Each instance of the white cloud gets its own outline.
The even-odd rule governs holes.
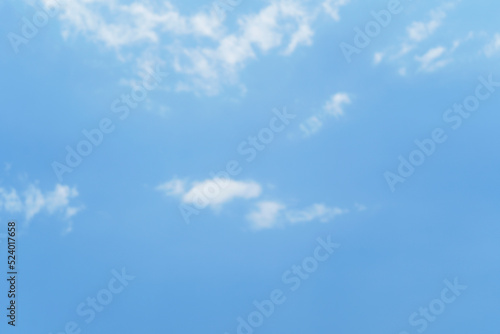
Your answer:
[[[303,137],[308,137],[318,132],[322,127],[324,123],[328,117],[333,116],[337,118],[344,115],[344,109],[345,105],[351,104],[351,98],[349,94],[341,92],[334,94],[325,102],[322,110],[317,112],[313,115],[308,118],[300,124],[299,128],[302,133]]]
[[[293,224],[309,222],[313,221],[328,222],[338,216],[350,212],[346,209],[341,209],[337,207],[329,207],[321,203],[312,205],[302,210],[288,210],[286,206],[278,202],[272,201],[263,201],[258,203],[257,202],[255,209],[250,212],[247,216],[247,220],[251,223],[251,227],[256,230],[268,229],[275,228],[284,224]]]
[[[399,48],[399,51],[395,52],[396,55],[392,58],[399,58],[407,54],[416,49],[417,45],[431,36],[443,23],[447,16],[447,12],[455,7],[455,3],[446,3],[430,11],[429,15],[430,17],[428,21],[415,21],[406,27],[407,36]]]
[[[382,52],[378,52],[374,54],[374,64],[376,65],[380,63],[383,59],[384,57],[384,53]]]
[[[306,23],[302,23],[298,28],[298,30],[291,36],[291,40],[284,53],[284,54],[288,55],[292,54],[299,45],[308,45],[306,46],[312,45],[312,38],[314,33],[311,27]]]
[[[336,216],[344,214],[348,212],[348,210],[341,209],[337,207],[332,208],[328,207],[323,204],[314,204],[309,207],[305,209],[296,211],[290,211],[286,213],[287,220],[291,223],[309,222],[314,220],[318,220],[322,222],[327,222],[334,219]]]
[[[167,2],[155,6],[150,3],[133,2],[129,4],[121,4],[115,0],[59,0],[61,7],[60,19],[64,23],[62,35],[68,37],[75,34],[83,34],[95,41],[102,42],[107,46],[113,48],[119,48],[147,42],[152,43],[159,43],[162,34],[185,35],[191,35],[212,38],[219,38],[221,31],[221,22],[215,13],[197,13],[191,16],[182,16],[171,3]],[[55,2],[52,0],[43,0],[46,8]]]
[[[18,212],[22,211],[23,207],[22,203],[15,189],[10,189],[10,191],[8,191],[2,188],[0,188],[0,207],[3,207],[6,211],[11,212]]]
[[[156,189],[161,191],[170,196],[178,196],[184,204],[191,204],[198,208],[202,208],[209,206],[213,209],[220,209],[225,204],[237,198],[248,199],[259,197],[262,191],[261,185],[253,181],[237,181],[230,179],[214,178],[198,182],[193,182],[188,189],[185,182],[175,179],[159,185]]]
[[[324,11],[329,15],[336,21],[340,21],[340,16],[339,14],[340,8],[346,5],[351,1],[349,0],[327,0],[322,3],[322,4]]]
[[[420,56],[415,56],[415,59],[421,64],[420,69],[426,71],[430,72],[442,67],[448,64],[452,59],[440,59],[447,49],[442,46],[438,46],[427,51],[424,55]]]
[[[332,95],[332,97],[324,104],[324,110],[328,113],[338,118],[339,117],[344,115],[343,106],[351,103],[351,100],[348,94],[344,93],[339,93]]]
[[[395,56],[392,57],[392,59],[398,58],[404,56],[412,51],[416,48],[416,44],[412,44],[410,43],[404,42],[401,46],[398,52]]]
[[[54,190],[45,194],[45,206],[49,213],[53,213],[59,211],[63,211],[68,218],[75,214],[77,209],[69,206],[70,199],[78,196],[78,192],[76,188],[72,188],[59,184],[57,184]]]
[[[30,184],[25,191],[20,194],[14,189],[7,190],[4,188],[0,188],[0,211],[4,211],[13,214],[17,213],[24,215],[24,219],[28,223],[38,214],[43,211],[49,214],[61,213],[64,219],[69,219],[81,210],[81,207],[71,206],[70,201],[78,196],[77,190],[66,185],[56,184],[54,190],[43,193],[36,184]]]
[[[278,202],[266,201],[257,203],[257,208],[249,213],[246,218],[250,221],[251,225],[255,230],[268,229],[272,228],[276,226],[277,220],[279,213],[286,207]]]
[[[454,9],[459,0],[445,3],[430,11],[428,15],[428,19],[420,21],[415,21],[406,27],[406,35],[400,45],[390,47],[386,50],[384,50],[387,60],[392,62],[399,68],[398,73],[403,77],[412,71],[415,66],[419,66],[419,71],[431,72],[443,67],[453,61],[451,54],[459,47],[462,42],[471,38],[471,33],[463,40],[455,40],[452,45],[448,48],[441,46],[431,49],[422,54],[420,47],[423,41],[428,40],[442,26],[450,11]],[[450,58],[444,59],[440,59],[446,54]],[[377,63],[376,55],[373,62]]]
[[[493,39],[493,40],[488,43],[484,48],[484,52],[487,57],[491,57],[500,51],[500,33],[496,33]]]
[[[288,224],[294,224],[315,221],[328,222],[340,215],[347,214],[349,210],[336,207],[330,207],[322,203],[317,203],[300,210],[290,209],[280,201],[270,200],[258,200],[262,194],[262,187],[255,181],[237,181],[227,178],[214,178],[200,182],[193,182],[189,184],[185,181],[175,178],[156,187],[156,189],[168,196],[177,198],[182,203],[179,207],[182,215],[188,214],[187,219],[192,214],[198,214],[199,210],[209,207],[217,211],[221,210],[224,205],[235,199],[245,199],[252,209],[244,216],[253,230],[271,229]],[[365,211],[366,207],[356,203],[355,211]],[[190,208],[184,207],[189,204]]]
[[[223,84],[233,84],[237,83],[238,72],[244,68],[250,60],[258,58],[259,53],[265,54],[284,45],[281,54],[286,55],[292,54],[299,45],[311,45],[314,32],[310,26],[314,16],[297,2],[283,0],[273,2],[256,14],[244,16],[238,20],[238,32],[224,35],[216,45],[208,46],[186,47],[181,44],[171,47],[170,51],[174,56],[175,72],[189,76],[183,83],[183,90],[201,90],[208,94],[217,94]]]
[[[414,22],[407,27],[407,31],[409,39],[415,42],[420,42],[426,39],[436,31],[442,24],[447,15],[447,10],[448,10],[454,7],[452,4],[446,4],[446,5],[439,7],[435,9],[430,12],[430,19],[427,21],[418,21]]]
[[[210,206],[214,208],[218,207],[225,203],[229,202],[236,198],[250,199],[260,196],[262,190],[261,187],[258,183],[251,181],[246,182],[242,181],[226,180],[214,178],[216,179],[206,180],[199,183],[195,183],[191,189],[183,197],[183,202],[194,204],[201,200],[205,202]],[[209,189],[218,189],[213,192]],[[223,182],[227,182],[225,186]]]
[[[432,72],[444,67],[450,63],[455,61],[458,56],[459,60],[461,55],[456,55],[457,51],[464,43],[468,42],[477,37],[476,33],[470,31],[465,36],[454,39],[450,42],[449,46],[439,45],[438,46],[427,50],[422,54],[417,54],[410,58],[412,62],[415,62],[418,67],[418,71]],[[406,60],[402,62],[398,62],[400,66],[398,73],[402,76],[406,76],[413,64],[409,64]],[[400,52],[400,54],[396,57],[400,57],[416,48],[415,44],[411,45],[409,44],[404,46],[405,50]]]
[[[123,5],[116,0],[65,0],[59,16],[63,27],[63,34],[66,38],[81,35],[118,51],[122,60],[130,59],[155,58],[172,64],[178,81],[172,85],[178,91],[192,91],[212,95],[217,94],[225,84],[239,86],[238,74],[251,60],[277,49],[280,54],[286,56],[291,54],[301,45],[307,46],[312,45],[313,30],[311,24],[316,16],[315,10],[310,8],[306,9],[298,0],[274,0],[256,13],[236,16],[237,28],[234,33],[229,33],[224,23],[224,15],[219,15],[213,10],[200,11],[189,15],[184,15],[168,1],[161,4],[134,2]],[[132,46],[140,46],[144,52],[143,56],[132,53]],[[128,56],[120,55],[128,51],[133,54]],[[53,0],[43,0],[47,5]]]
[[[163,192],[168,196],[172,196],[181,195],[185,193],[185,182],[182,180],[175,178],[171,180],[157,186],[156,189]]]
[[[45,199],[42,193],[38,188],[31,184],[30,186],[25,192],[26,218],[28,221],[34,216],[41,211],[45,204]]]
[[[476,37],[476,35],[474,32],[470,31],[466,36],[462,38],[458,38],[454,40],[449,50],[450,53],[454,53],[458,48],[464,44],[464,43],[469,41]]]
[[[422,66],[426,66],[430,63],[441,56],[446,50],[447,49],[441,46],[440,46],[431,49],[422,56],[417,56],[416,59],[424,65]]]

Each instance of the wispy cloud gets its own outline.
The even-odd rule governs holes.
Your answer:
[[[344,110],[345,106],[351,104],[351,97],[348,93],[340,92],[339,93],[333,94],[324,104],[321,110],[317,112],[313,115],[308,118],[300,124],[300,129],[304,137],[310,136],[318,132],[322,127],[324,123],[328,118],[332,116],[338,118],[344,115]]]
[[[163,34],[178,35],[190,35],[215,39],[220,37],[222,25],[220,20],[215,14],[202,12],[187,16],[182,15],[171,3],[166,2],[161,5],[154,5],[150,3],[133,2],[129,4],[121,4],[115,0],[80,0],[64,1],[58,0],[62,3],[60,17],[63,24],[63,36],[67,38],[75,34],[82,34],[97,42],[102,42],[107,46],[115,49],[147,42],[154,43],[159,43]],[[54,0],[42,0],[47,7],[53,4]]]
[[[63,220],[68,220],[78,213],[84,207],[80,206],[74,206],[69,203],[78,196],[78,192],[76,188],[60,184],[56,184],[54,190],[44,192],[35,184],[30,184],[24,191],[20,192],[13,188],[0,188],[0,210],[14,215],[19,214],[23,216],[25,223],[29,223],[35,216],[43,212],[50,215],[56,214],[60,214]]]
[[[414,42],[420,42],[426,39],[434,33],[442,24],[444,20],[447,16],[447,11],[455,7],[453,3],[447,3],[431,11],[429,15],[430,16],[429,20],[425,21],[417,21],[413,22],[406,28],[408,35],[409,39]]]
[[[175,178],[171,180],[157,186],[156,189],[165,193],[165,195],[170,196],[178,196],[183,194],[186,192],[185,187],[185,181]]]
[[[270,229],[283,226],[289,224],[305,223],[315,221],[319,221],[325,223],[334,220],[337,216],[345,214],[349,212],[349,210],[336,207],[329,207],[321,203],[314,204],[303,209],[298,210],[288,209],[283,203],[272,201],[264,201],[256,204],[254,209],[247,215],[247,220],[251,223],[251,227],[256,230]]]
[[[499,53],[500,49],[500,33],[496,33],[493,38],[484,48],[484,52],[487,57],[491,57],[496,54]]]
[[[278,220],[278,216],[280,215],[280,212],[286,208],[283,204],[277,202],[269,201],[264,201],[256,204],[256,208],[247,215],[247,219],[252,223],[252,228],[258,230],[265,229],[269,229],[275,227]]]
[[[208,94],[217,94],[223,84],[234,84],[238,82],[238,74],[250,61],[258,58],[260,54],[264,55],[274,49],[281,50],[282,55],[291,55],[299,45],[312,45],[313,31],[311,25],[313,14],[297,3],[286,1],[272,2],[256,14],[246,15],[238,20],[238,32],[224,35],[214,46],[199,46],[191,48],[180,44],[171,47],[170,51],[174,56],[175,72],[188,76],[182,83],[182,90],[202,90]]]
[[[315,221],[328,222],[340,215],[347,214],[350,210],[337,207],[330,207],[320,202],[301,209],[297,209],[288,205],[284,201],[269,199],[263,199],[263,187],[255,181],[238,181],[227,178],[217,178],[209,179],[199,182],[189,182],[178,178],[174,178],[157,186],[156,190],[161,192],[165,195],[176,199],[180,202],[179,209],[182,215],[199,214],[199,210],[208,207],[217,212],[221,212],[232,201],[238,199],[243,200],[243,210],[247,212],[244,216],[253,230],[262,230]],[[365,211],[366,207],[356,203],[355,211]],[[264,196],[270,198],[269,193]]]
[[[425,51],[421,49],[423,42],[431,38],[444,23],[450,11],[454,9],[459,1],[447,2],[435,8],[428,13],[428,18],[420,21],[414,21],[406,27],[406,33],[401,43],[396,46],[392,46],[385,50],[374,55],[374,63],[378,64],[383,61],[397,64],[398,68],[398,73],[402,76],[407,75],[412,68],[418,66],[417,71],[428,72],[432,72],[447,65],[453,61],[452,55],[461,43],[471,38],[471,33],[464,39],[455,39],[449,47],[439,45]],[[393,56],[388,55],[393,54]]]
[[[294,223],[309,222],[314,220],[318,220],[321,222],[327,222],[334,219],[336,216],[348,213],[348,210],[335,207],[328,207],[323,204],[314,204],[302,210],[290,211],[286,213],[286,218],[290,223]]]
[[[374,54],[374,60],[373,60],[375,65],[379,64],[383,59],[385,54],[382,52],[378,52]]]
[[[346,105],[351,103],[351,99],[347,93],[338,93],[333,95],[332,95],[330,99],[325,103],[324,107],[324,111],[338,118],[339,117],[344,115],[344,112],[343,107]]]
[[[421,56],[415,56],[415,59],[421,64],[420,69],[426,71],[431,72],[443,67],[452,61],[452,59],[441,59],[447,48],[440,46],[431,49]]]
[[[73,36],[82,35],[95,42],[100,43],[118,52],[123,60],[130,58],[140,59],[144,57],[162,59],[172,64],[172,71],[176,73],[177,82],[172,86],[175,91],[192,91],[212,95],[217,94],[224,85],[239,85],[238,74],[249,62],[274,50],[284,56],[290,55],[300,46],[312,46],[314,31],[311,25],[316,16],[315,10],[296,1],[284,0],[274,0],[256,13],[241,15],[237,18],[237,30],[230,34],[224,23],[225,17],[218,15],[213,11],[201,11],[188,15],[184,15],[168,1],[156,5],[150,2],[133,2],[129,4],[121,4],[114,0],[65,0],[59,17],[63,24],[63,36],[68,39]],[[145,51],[141,54],[134,53],[136,45]],[[43,0],[48,7],[51,0]],[[121,55],[128,52],[134,57]]]
[[[340,21],[340,16],[339,11],[340,13],[340,8],[346,5],[351,1],[349,0],[327,0],[322,3],[322,4],[324,11],[329,15],[336,21]]]

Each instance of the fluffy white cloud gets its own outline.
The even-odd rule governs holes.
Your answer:
[[[340,8],[346,5],[351,1],[349,0],[327,0],[322,3],[322,4],[324,11],[329,15],[336,21],[340,21],[340,16],[339,14]]]
[[[237,198],[248,199],[259,197],[262,191],[261,185],[253,181],[237,181],[230,179],[214,178],[198,182],[194,182],[188,187],[186,187],[186,182],[176,179],[169,181],[158,186],[156,189],[163,192],[169,196],[178,196],[183,203],[190,204],[199,209],[209,206],[214,209],[219,209],[225,204]]]
[[[71,188],[68,186],[57,184],[54,190],[46,193],[45,198],[45,206],[47,210],[51,214],[58,211],[63,211],[68,219],[75,214],[75,210],[76,208],[69,206],[70,199],[78,197],[78,192],[75,188]]]
[[[61,213],[64,219],[69,219],[81,210],[82,208],[70,205],[70,201],[78,196],[77,190],[68,186],[57,183],[53,191],[42,192],[36,184],[30,184],[25,191],[20,194],[13,188],[8,190],[4,188],[0,188],[0,211],[4,211],[10,213],[19,213],[23,215],[26,222],[28,222],[36,215],[43,211],[49,214]]]
[[[199,215],[199,210],[209,207],[217,211],[221,210],[224,205],[235,199],[244,199],[252,209],[245,216],[252,229],[259,230],[270,229],[289,224],[294,224],[314,221],[327,222],[332,220],[338,216],[348,213],[347,209],[327,206],[321,203],[314,204],[303,209],[290,209],[280,201],[268,200],[259,200],[262,195],[262,187],[254,181],[237,181],[227,178],[216,178],[191,183],[175,178],[157,186],[156,189],[168,196],[177,198],[180,202],[179,209],[186,223],[190,223],[190,215]],[[367,208],[356,203],[354,208],[358,211],[363,211]]]
[[[195,204],[200,202],[205,203],[214,208],[220,207],[223,204],[231,201],[237,198],[249,199],[259,197],[262,191],[261,187],[258,183],[251,181],[246,182],[242,181],[226,180],[216,178],[197,183],[196,182],[189,191],[183,195],[183,202],[188,203]]]

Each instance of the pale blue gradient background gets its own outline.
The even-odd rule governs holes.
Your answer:
[[[398,66],[389,62],[373,65],[373,54],[398,44],[410,22],[427,19],[427,13],[440,3],[413,2],[350,64],[346,63],[337,45],[342,41],[351,42],[354,26],[366,23],[370,11],[385,8],[385,1],[353,1],[342,9],[339,23],[323,14],[314,23],[313,45],[300,47],[287,58],[273,50],[248,64],[238,75],[248,91],[243,97],[231,85],[215,96],[158,90],[151,93],[149,108],[144,103],[123,123],[110,113],[109,103],[131,89],[118,83],[133,74],[129,64],[118,60],[115,52],[81,35],[66,42],[61,36],[61,22],[54,18],[18,55],[13,52],[5,35],[18,30],[20,17],[33,13],[32,7],[12,1],[0,5],[0,24],[1,162],[13,164],[9,172],[2,172],[2,185],[22,188],[19,175],[26,175],[46,190],[58,183],[50,163],[64,158],[64,147],[82,140],[81,129],[95,127],[104,116],[114,119],[117,128],[73,173],[65,175],[64,184],[77,187],[84,209],[73,218],[73,232],[62,236],[65,222],[44,214],[36,216],[19,240],[20,275],[19,286],[18,333],[58,333],[69,320],[85,324],[75,312],[77,305],[107,286],[111,270],[124,268],[137,278],[89,325],[82,325],[83,333],[236,333],[237,318],[253,311],[252,301],[265,299],[274,288],[287,289],[280,279],[283,272],[312,253],[317,237],[329,235],[343,247],[292,294],[287,291],[287,301],[254,333],[398,333],[404,330],[416,333],[408,324],[409,315],[439,296],[445,279],[457,278],[469,288],[427,329],[426,333],[498,333],[500,293],[499,156],[500,90],[454,132],[441,119],[444,110],[473,92],[479,75],[500,77],[498,55],[490,57],[478,55],[489,38],[477,38],[456,51],[453,62],[435,72],[417,72],[415,67],[405,76],[398,75]],[[202,180],[237,157],[236,145],[268,124],[272,109],[285,107],[298,117],[239,177],[273,185],[272,196],[308,204],[322,202],[347,208],[361,202],[368,210],[346,214],[326,224],[317,221],[257,232],[248,228],[244,209],[236,202],[218,214],[206,209],[188,225],[183,222],[174,200],[161,195],[154,187],[175,176]],[[447,44],[473,30],[491,35],[500,31],[498,21],[499,2],[461,0],[432,37],[418,46],[421,54],[440,43]],[[384,180],[383,172],[396,169],[398,155],[408,155],[415,147],[412,141],[429,136],[434,127],[445,127],[450,138],[393,194]],[[322,106],[329,96],[340,91],[352,93],[352,103],[345,108],[345,116],[325,123],[321,131],[309,138],[299,138],[298,125]],[[240,15],[259,11],[267,2],[245,2],[228,16],[231,23]],[[208,4],[202,1],[176,2],[180,12],[193,12]],[[2,310],[1,330],[10,333]],[[0,212],[2,220],[23,218]],[[141,51],[141,45],[128,49],[132,53]],[[161,116],[160,106],[168,106],[169,110]],[[172,73],[165,81],[175,80],[177,74]]]

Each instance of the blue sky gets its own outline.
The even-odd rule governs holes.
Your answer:
[[[283,333],[498,333],[499,274],[498,143],[500,89],[498,3],[491,1],[360,1],[356,0],[196,1],[181,2],[116,0],[24,1],[0,3],[2,41],[0,59],[2,96],[0,206],[3,234],[10,219],[18,222],[19,290],[16,330],[2,321],[2,330],[23,333]]]

